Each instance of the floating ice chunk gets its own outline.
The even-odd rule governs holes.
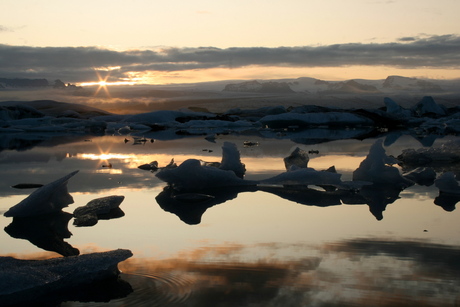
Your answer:
[[[253,127],[255,124],[251,122],[243,120],[234,121],[214,120],[211,119],[207,120],[191,120],[184,123],[176,124],[175,127],[180,129],[195,128],[193,129],[214,128],[240,128]]]
[[[74,225],[79,226],[92,226],[97,224],[99,218],[103,219],[107,219],[119,217],[123,216],[124,214],[119,207],[124,200],[124,196],[111,196],[94,199],[89,202],[84,206],[76,208],[73,213],[75,218]]]
[[[420,116],[424,116],[430,114],[438,115],[441,116],[445,116],[446,114],[446,110],[441,106],[437,104],[431,96],[424,96],[420,102],[416,104],[413,108],[414,113]]]
[[[386,107],[386,112],[393,115],[400,117],[411,117],[411,111],[403,108],[396,103],[395,101],[388,97],[385,97],[384,99],[384,103]]]
[[[398,160],[406,165],[413,165],[417,166],[426,165],[431,163],[435,163],[438,165],[456,163],[460,162],[460,140],[455,140],[444,143],[440,147],[422,148],[416,150],[412,149],[407,149],[403,150],[401,154],[397,158]]]
[[[424,167],[419,167],[403,175],[406,178],[420,185],[429,186],[431,186],[436,178],[436,174],[435,172],[432,168]]]
[[[124,122],[134,123],[149,124],[169,123],[176,122],[177,119],[183,117],[188,117],[192,118],[203,117],[205,118],[215,116],[209,113],[195,112],[190,112],[175,111],[161,110],[157,111],[139,114],[133,115],[125,118]]]
[[[27,132],[64,132],[68,130],[68,129],[62,126],[39,126],[35,127],[32,127],[25,129]]]
[[[263,117],[260,121],[264,126],[268,126],[272,128],[278,128],[296,125],[301,127],[304,126],[319,126],[323,125],[336,126],[345,126],[350,125],[354,126],[367,125],[372,125],[375,123],[370,119],[359,115],[346,112],[326,112],[322,113],[308,113],[304,114],[296,113],[285,113],[277,115],[270,115]]]
[[[188,159],[181,164],[176,168],[166,168],[157,173],[156,177],[166,182],[170,185],[179,190],[188,191],[193,191],[207,188],[211,188],[235,186],[242,186],[255,185],[257,182],[244,180],[236,176],[236,174],[232,171],[224,170],[209,166],[203,166],[200,160],[194,159]]]
[[[159,169],[157,161],[153,161],[147,164],[143,164],[137,167],[139,168],[139,169],[152,171],[153,172],[158,170]]]
[[[394,164],[398,162],[397,160],[386,155],[385,150],[382,145],[383,141],[378,139],[371,147],[368,155],[361,163],[359,167],[353,173],[353,181],[367,181],[375,183],[382,183],[396,185],[403,188],[413,185],[413,182],[401,176],[398,169],[387,164]]]
[[[236,144],[229,142],[224,142],[222,149],[222,158],[221,163],[219,168],[223,170],[230,170],[234,172],[238,177],[243,178],[246,171],[245,164],[242,163],[240,157],[240,153],[237,148]]]
[[[444,123],[446,127],[445,128],[445,132],[450,133],[460,133],[460,119],[451,119],[449,120],[448,120]]]
[[[98,253],[94,253],[77,256],[56,258],[43,260],[27,260],[17,259],[10,257],[0,257],[0,296],[2,299],[1,303],[5,306],[29,306],[38,304],[41,306],[49,306],[51,303],[42,303],[42,300],[47,297],[58,296],[70,291],[75,296],[75,291],[78,287],[96,282],[101,282],[117,278],[120,272],[117,267],[118,263],[127,259],[133,255],[131,250],[121,249]],[[131,289],[126,295],[132,291],[132,287],[128,287]]]
[[[292,170],[292,167],[291,170],[267,179],[261,180],[260,184],[287,185],[331,185],[336,186],[342,184],[341,178],[341,174],[331,172],[327,171],[317,171],[312,168],[299,168]]]
[[[29,196],[16,205],[12,207],[3,215],[7,217],[24,217],[40,215],[51,213],[58,212],[63,208],[73,203],[73,197],[68,193],[67,186],[68,180],[79,172],[77,170],[55,181],[45,185],[31,193]]]
[[[290,156],[284,158],[284,161],[286,170],[290,170],[293,165],[294,167],[294,165],[299,168],[307,168],[309,160],[309,157],[307,152],[297,147],[290,155]]]
[[[434,182],[435,182],[435,186],[443,193],[456,194],[460,194],[460,188],[458,183],[453,172],[449,171],[449,172],[444,173],[437,178]]]

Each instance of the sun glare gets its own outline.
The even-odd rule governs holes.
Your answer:
[[[108,97],[110,97],[110,95],[108,87],[110,86],[131,85],[135,85],[137,82],[133,80],[131,81],[112,81],[114,82],[108,81],[108,80],[110,76],[110,69],[107,74],[103,77],[101,75],[97,69],[95,69],[95,72],[97,76],[98,81],[86,82],[82,82],[77,85],[85,87],[97,86],[97,88],[94,94],[95,96],[98,95],[101,90],[103,90]]]

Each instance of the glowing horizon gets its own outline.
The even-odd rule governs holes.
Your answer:
[[[77,9],[70,3],[38,3],[30,0],[18,1],[6,0],[0,3],[0,59],[4,59],[0,66],[0,77],[58,79],[82,86],[98,86],[105,90],[107,86],[188,83],[241,79],[272,79],[310,77],[327,80],[366,79],[381,79],[391,75],[436,79],[460,79],[458,51],[460,47],[460,31],[457,13],[460,9],[460,2],[449,0],[411,0],[403,1],[331,0],[312,3],[299,0],[288,0],[282,3],[274,2],[263,3],[235,0],[226,4],[203,1],[178,5],[166,2],[159,3],[143,0],[130,3],[110,3],[81,0]],[[96,81],[94,71],[107,77]],[[163,27],[171,21],[174,15],[174,27]],[[73,15],[67,13],[72,10],[79,13]],[[113,22],[118,19],[125,22]]]

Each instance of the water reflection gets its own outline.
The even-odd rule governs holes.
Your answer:
[[[278,196],[284,199],[305,205],[312,206],[324,207],[341,205],[341,198],[339,194],[335,192],[321,191],[309,188],[306,186],[287,186],[283,187],[269,186],[261,186],[258,188],[262,191],[270,193]]]
[[[200,223],[203,215],[207,209],[213,206],[227,202],[228,200],[235,199],[239,193],[253,191],[257,191],[256,187],[251,186],[247,187],[228,187],[224,189],[212,189],[200,190],[199,193],[177,193],[172,187],[168,186],[156,196],[155,200],[162,209],[176,215],[185,223],[191,225],[195,225]]]
[[[460,196],[439,192],[432,184],[434,179],[424,175],[410,178],[417,184],[409,186],[375,183],[347,190],[334,187],[280,184],[197,190],[182,192],[167,186],[150,171],[143,171],[139,166],[156,160],[160,166],[167,165],[172,158],[179,164],[188,159],[218,162],[223,142],[229,140],[237,143],[247,170],[245,178],[256,181],[274,176],[284,169],[283,158],[298,146],[282,136],[277,141],[245,136],[240,137],[218,136],[211,143],[201,138],[189,138],[168,142],[145,142],[140,146],[132,146],[132,141],[124,143],[124,137],[104,137],[52,147],[37,147],[25,152],[0,151],[4,186],[0,186],[2,210],[6,210],[11,201],[6,196],[20,196],[31,191],[11,189],[11,185],[21,183],[42,184],[54,180],[74,169],[80,169],[80,173],[69,181],[69,191],[80,205],[109,191],[122,194],[128,190],[123,219],[105,221],[91,229],[73,228],[74,237],[70,240],[69,222],[72,217],[70,213],[61,212],[53,217],[14,219],[0,238],[5,253],[13,253],[17,248],[9,237],[27,239],[37,247],[67,256],[76,255],[83,244],[94,241],[96,245],[122,248],[131,243],[135,258],[123,264],[123,278],[135,291],[125,298],[110,297],[112,305],[185,306],[229,305],[242,306],[296,306],[300,305],[333,306],[440,306],[458,304],[459,270],[453,259],[459,256],[455,235],[458,231],[457,224],[452,222],[453,212]],[[343,182],[351,179],[359,161],[364,160],[375,140],[367,139],[362,141],[316,142],[314,147],[302,146],[306,150],[318,150],[308,162],[313,168],[319,159],[329,166],[334,164]],[[221,242],[257,242],[254,246],[197,248],[195,257],[182,258],[190,241],[206,242],[211,239]],[[274,237],[281,242],[317,240],[323,245],[313,247],[302,243],[270,249],[267,243]],[[387,136],[387,151],[394,156],[416,143],[399,142]],[[180,250],[175,257],[163,259],[147,259],[142,256],[155,248],[171,251]],[[370,234],[391,233],[392,241],[355,238]],[[400,240],[406,237],[430,238],[437,242],[449,240],[450,245]],[[65,300],[100,301],[105,299],[67,296]],[[67,303],[61,306],[98,306],[97,303]],[[248,139],[258,142],[259,146],[242,147],[243,142]],[[449,169],[450,165],[436,166],[431,169],[438,173]],[[286,218],[287,211],[299,212],[297,217]],[[265,202],[279,200],[276,210]],[[415,204],[418,198],[429,199],[419,206]],[[119,293],[130,292],[119,288],[112,286]],[[408,217],[421,223],[407,223]],[[345,220],[344,225],[336,225],[340,219]],[[112,164],[110,171],[101,166]],[[334,155],[343,159],[335,160],[329,159]],[[441,211],[431,219],[430,213]],[[289,202],[301,205],[288,207]],[[202,223],[204,212],[208,221]],[[408,206],[411,196],[415,201]],[[327,219],[334,214],[342,216]],[[393,210],[385,214],[388,206]]]
[[[240,246],[211,246],[170,259],[163,260],[149,259],[132,259],[123,263],[124,277],[134,286],[134,293],[125,300],[117,300],[119,304],[130,302],[141,304],[147,302],[152,306],[355,306],[454,306],[460,302],[460,296],[457,291],[460,286],[460,266],[457,260],[460,255],[460,249],[453,246],[412,241],[390,241],[379,239],[355,239],[329,243],[318,246],[301,245],[291,246],[274,244],[270,245]],[[286,259],[275,256],[280,250],[293,248],[298,251],[296,258]],[[244,261],[245,255],[255,252],[260,255],[262,250],[269,257],[250,261]]]
[[[63,240],[72,237],[72,233],[68,229],[68,224],[74,215],[64,212],[57,212],[57,213],[32,217],[17,217],[13,218],[13,222],[4,229],[12,238],[25,239],[40,248],[48,251],[52,251],[60,254],[64,256],[71,256],[79,254],[79,250],[73,247],[68,243]]]
[[[441,207],[446,211],[450,212],[455,210],[456,208],[456,203],[460,201],[460,195],[456,195],[447,193],[440,192],[438,196],[434,199],[434,204],[435,204]]]

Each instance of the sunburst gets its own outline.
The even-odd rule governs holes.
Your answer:
[[[99,93],[102,88],[108,97],[110,97],[110,94],[107,86],[108,84],[108,82],[107,81],[110,76],[110,70],[104,78],[102,77],[100,73],[96,70],[96,74],[98,79],[97,85],[98,83],[98,87],[95,93],[95,97]]]

